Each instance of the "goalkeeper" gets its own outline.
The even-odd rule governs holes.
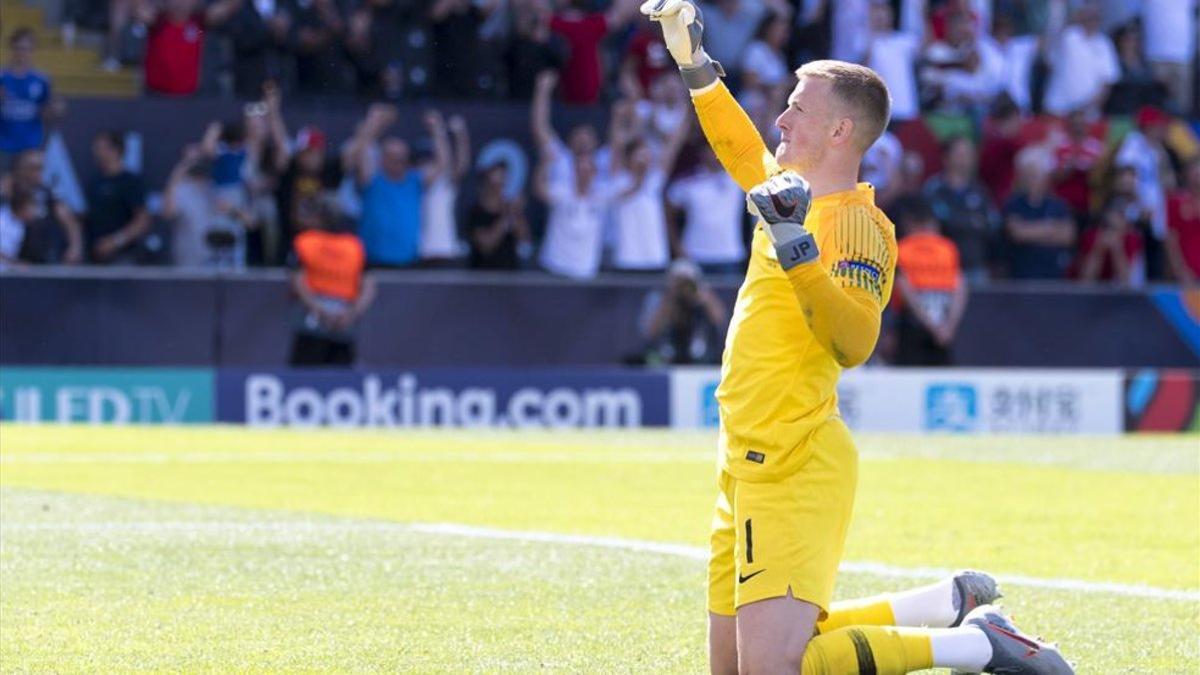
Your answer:
[[[704,133],[725,168],[748,194],[748,209],[758,219],[749,267],[732,315],[717,394],[720,413],[719,490],[713,522],[708,590],[710,667],[713,673],[898,674],[940,665],[968,672],[1072,673],[1055,648],[1023,635],[989,603],[997,594],[991,578],[971,571],[922,589],[831,605],[835,578],[851,516],[857,477],[857,451],[837,409],[836,386],[842,369],[861,365],[872,353],[879,333],[881,311],[891,293],[897,250],[893,225],[875,205],[872,186],[856,183],[862,157],[888,124],[891,100],[875,71],[842,61],[814,61],[795,71],[799,81],[777,121],[782,139],[773,156],[721,80],[722,70],[701,48],[702,23],[697,8],[686,0],[649,0],[641,10],[661,25],[667,46],[689,88]]]

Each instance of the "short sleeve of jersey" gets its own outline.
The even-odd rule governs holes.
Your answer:
[[[835,283],[844,288],[855,287],[869,292],[882,306],[884,302],[884,290],[893,271],[895,262],[881,227],[870,209],[858,206],[850,206],[829,212],[821,230],[822,240],[819,244],[822,259]]]

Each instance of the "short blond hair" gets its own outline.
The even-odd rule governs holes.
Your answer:
[[[891,99],[885,83],[875,71],[865,66],[837,60],[817,60],[806,63],[795,71],[797,78],[809,77],[829,80],[835,96],[852,110],[859,147],[864,152],[882,135],[890,120]]]

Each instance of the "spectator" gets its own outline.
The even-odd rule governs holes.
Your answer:
[[[374,146],[389,127],[399,119],[395,106],[377,104],[372,107],[344,153],[344,164],[347,170],[353,172],[362,193],[363,206],[359,234],[365,247],[368,263],[374,267],[404,268],[415,264],[419,258],[423,193],[449,168],[449,151],[442,117],[436,113],[427,113],[424,122],[434,142],[433,162],[419,168],[412,165],[409,144],[399,137],[388,137],[380,143],[380,165],[378,171],[372,168],[366,156],[368,148]]]
[[[711,58],[723,64],[733,72],[737,72],[742,63],[743,54],[753,38],[768,10],[768,4],[780,14],[789,16],[793,13],[785,3],[772,1],[768,3],[763,0],[716,0],[712,2],[705,1],[699,2],[698,7],[702,10],[705,27],[705,48]]]
[[[898,223],[904,220],[906,212],[912,208],[929,208],[929,202],[924,198],[925,167],[922,155],[914,151],[903,151],[901,158],[898,175],[898,188],[894,191],[889,190],[889,201],[883,203],[877,196],[877,204],[886,212],[893,223]]]
[[[1169,92],[1171,105],[1177,113],[1184,114],[1198,112],[1193,95],[1193,64],[1196,58],[1197,40],[1197,0],[1143,0],[1141,20],[1147,37],[1145,48],[1146,56],[1157,79],[1165,83]]]
[[[992,38],[1003,62],[1003,90],[1020,111],[1027,114],[1034,107],[1033,74],[1041,49],[1041,39],[1034,35],[1018,35],[1012,18],[1007,13],[998,12],[993,20]]]
[[[685,85],[677,73],[670,73],[659,77],[651,83],[649,100],[638,100],[634,107],[637,114],[636,125],[643,129],[652,145],[656,146],[667,141],[681,124],[688,124],[687,117],[693,114],[693,108]]]
[[[540,254],[540,264],[549,272],[575,278],[591,278],[597,273],[600,261],[604,220],[613,197],[611,182],[605,179],[598,162],[594,130],[584,125],[571,130],[569,152],[558,138],[550,123],[550,98],[557,83],[557,74],[547,71],[539,75],[531,112],[532,130],[538,146],[540,159],[534,182],[535,195],[550,207],[547,227]]]
[[[1039,149],[1026,149],[1017,157],[1017,189],[1005,204],[1004,210],[1009,274],[1014,279],[1064,279],[1077,241],[1076,227],[1067,204],[1050,193],[1050,165]]]
[[[1139,23],[1134,22],[1122,27],[1116,33],[1114,39],[1119,61],[1120,75],[1110,91],[1104,110],[1107,115],[1131,115],[1144,105],[1162,106],[1166,100],[1166,87],[1156,79],[1154,73],[1144,57],[1142,31]]]
[[[160,7],[151,0],[137,0],[137,16],[139,21],[148,27],[144,59],[144,85],[148,92],[165,96],[188,96],[196,93],[200,85],[201,64],[206,30],[223,24],[243,7],[244,0],[219,0],[203,8],[200,0],[166,0]]]
[[[867,151],[864,155],[860,170],[860,180],[871,184],[876,190],[876,203],[885,206],[890,204],[899,196],[903,186],[900,176],[904,150],[899,140],[889,131],[885,131]]]
[[[253,98],[258,96],[267,80],[282,83],[291,81],[292,49],[296,27],[296,18],[293,14],[293,6],[284,0],[226,0],[237,4],[237,9],[231,15],[227,29],[233,49],[232,67],[234,91],[237,96],[243,98]],[[169,0],[173,2],[193,2],[196,0]]]
[[[634,0],[614,0],[605,13],[587,11],[587,0],[568,0],[566,9],[551,18],[550,27],[553,32],[563,37],[569,45],[569,55],[562,69],[562,97],[565,102],[579,104],[590,104],[598,102],[604,77],[602,60],[600,56],[600,44],[609,33],[622,27],[632,18],[639,3]]]
[[[768,11],[763,17],[753,40],[743,52],[739,70],[741,77],[741,90],[738,99],[766,142],[770,144],[778,140],[778,129],[773,122],[780,108],[785,106],[785,102],[792,80],[784,52],[790,37],[791,15]]]
[[[403,67],[406,62],[413,60],[409,45],[414,43],[423,46],[427,38],[423,28],[426,17],[424,5],[400,0],[365,0],[351,15],[348,22],[345,49],[355,67],[358,91],[361,95],[395,100],[410,86],[419,89],[429,77],[421,64]]]
[[[242,180],[246,191],[247,207],[252,216],[254,225],[247,235],[247,263],[252,265],[273,264],[282,258],[280,249],[282,236],[279,210],[275,195],[280,187],[282,174],[286,171],[289,161],[287,131],[282,119],[280,92],[273,82],[264,86],[263,101],[246,105],[244,109],[244,124],[246,133],[245,160],[242,166]]]
[[[967,303],[968,288],[959,263],[959,252],[953,241],[940,233],[938,222],[927,204],[916,202],[903,214],[903,236],[898,243],[896,287],[898,293],[897,364],[908,366],[941,366],[953,364],[953,342]]]
[[[559,70],[565,65],[571,48],[562,36],[552,32],[550,26],[552,14],[548,0],[515,0],[514,13],[514,35],[509,43],[506,56],[508,71],[508,88],[510,97],[521,100],[530,100],[534,94],[536,78],[530,77],[530,73],[539,73],[549,69]],[[656,29],[647,31],[654,35],[660,35],[662,31]]]
[[[660,30],[651,25],[640,23],[636,32],[629,42],[622,61],[622,73],[623,81],[630,81],[638,87],[633,93],[638,98],[648,98],[652,84],[664,75],[675,75],[674,63],[666,49]]]
[[[694,172],[675,181],[667,191],[668,203],[682,214],[683,225],[681,234],[677,224],[671,229],[673,248],[677,257],[684,257],[699,265],[704,274],[730,275],[743,273],[745,264],[746,248],[743,242],[742,225],[745,208],[744,193],[721,166],[706,143],[701,149],[701,159]]]
[[[941,225],[943,233],[953,241],[959,250],[962,270],[968,280],[974,282],[985,281],[989,277],[988,266],[995,256],[988,256],[997,241],[998,220],[986,190],[976,175],[976,155],[974,145],[970,139],[961,136],[953,138],[945,144],[943,154],[943,172],[928,179],[922,193]]]
[[[1141,263],[1143,256],[1143,242],[1140,233],[1132,226],[1119,206],[1112,205],[1102,210],[1099,223],[1084,232],[1080,240],[1078,277],[1084,281],[1106,280],[1125,285],[1140,282],[1145,278]]]
[[[52,93],[50,80],[47,76],[34,68],[33,57],[35,46],[34,32],[30,29],[22,27],[13,31],[8,40],[11,51],[10,65],[0,70],[0,169],[9,167],[7,159],[25,150],[41,148],[45,139],[44,124],[52,109]]]
[[[119,132],[106,131],[98,133],[92,142],[92,152],[99,172],[89,183],[86,190],[88,209],[85,219],[85,241],[90,262],[109,264],[128,264],[137,262],[137,247],[150,230],[150,218],[145,205],[145,186],[141,177],[130,172],[124,166],[125,139]]]
[[[468,215],[467,226],[470,248],[469,267],[473,269],[504,270],[515,270],[520,266],[522,250],[530,246],[531,239],[523,199],[518,196],[506,196],[505,191],[508,180],[508,166],[500,161],[485,167],[478,199]]]
[[[175,266],[184,267],[215,267],[240,269],[245,263],[245,229],[252,219],[248,211],[221,194],[213,179],[213,164],[200,145],[190,145],[185,147],[180,160],[172,171],[165,189],[161,215],[172,222],[172,255]]]
[[[1006,95],[1000,95],[994,104],[991,115],[985,122],[979,161],[979,175],[993,199],[993,204],[999,207],[1006,201],[1011,191],[1015,172],[1015,159],[1022,146],[1021,132],[1023,121],[1020,110],[1016,104]]]
[[[11,202],[18,193],[28,195],[32,201],[33,210],[29,218],[23,221],[25,228],[18,257],[25,262],[37,264],[77,264],[83,261],[83,229],[76,215],[66,203],[59,199],[45,183],[43,177],[45,170],[45,154],[42,150],[30,149],[19,154],[14,161],[13,171],[6,176],[0,187],[0,195]]]
[[[946,38],[928,45],[925,52],[925,65],[921,71],[922,98],[928,106],[950,112],[965,112],[981,117],[995,95],[1001,91],[1005,83],[1005,66],[1002,56],[991,42],[977,39],[974,23],[970,14],[959,12],[950,15],[947,20]]]
[[[679,260],[672,263],[668,271],[665,289],[651,293],[644,302],[641,325],[646,348],[635,360],[650,364],[674,364],[719,363],[721,346],[720,335],[729,317],[725,305],[709,287],[702,283],[700,269],[691,261]]]
[[[1135,168],[1138,195],[1140,200],[1150,211],[1151,235],[1146,239],[1147,251],[1147,273],[1151,279],[1161,279],[1164,275],[1161,242],[1166,238],[1166,189],[1175,183],[1169,154],[1164,143],[1171,118],[1161,109],[1150,107],[1142,107],[1136,117],[1136,128],[1126,134],[1116,152],[1113,162],[1119,166],[1129,166]]]
[[[1054,149],[1055,163],[1053,178],[1055,194],[1067,203],[1076,217],[1082,220],[1091,210],[1091,193],[1090,184],[1094,170],[1106,151],[1105,144],[1090,133],[1090,124],[1083,110],[1076,110],[1067,117],[1063,136]]]
[[[845,0],[835,3],[818,2],[821,5],[833,5],[830,9],[822,11],[829,16],[831,37],[829,54],[830,58],[857,63],[863,62],[868,47],[870,26],[869,13],[869,0]]]
[[[663,201],[664,189],[668,178],[673,171],[680,150],[690,130],[690,118],[685,116],[677,126],[673,134],[655,156],[645,137],[628,137],[627,130],[634,126],[631,119],[635,114],[632,101],[626,101],[614,106],[612,130],[610,136],[613,149],[613,189],[616,195],[613,205],[614,248],[613,267],[621,271],[663,271],[671,258]]]
[[[345,55],[342,44],[346,31],[346,25],[336,0],[309,0],[295,3],[296,16],[294,41],[296,82],[298,91],[310,96],[326,96],[342,94],[350,90],[350,64]]]
[[[1120,72],[1116,51],[1110,38],[1100,30],[1100,16],[1093,0],[1081,5],[1077,11],[1075,22],[1050,37],[1047,58],[1050,68],[1050,74],[1045,95],[1044,109],[1051,114],[1063,116],[1075,110],[1084,110],[1091,116],[1098,112],[1107,97],[1110,86],[1118,80]]]
[[[883,78],[892,97],[891,119],[899,123],[919,117],[920,110],[915,68],[923,45],[923,22],[897,30],[891,2],[887,0],[872,0],[869,13],[870,30],[865,63]],[[923,15],[925,0],[905,0],[905,5],[916,5],[909,10]]]
[[[21,260],[20,256],[27,230],[31,225],[35,216],[35,202],[32,194],[22,191],[17,191],[8,202],[0,207],[0,269],[19,264]]]
[[[447,125],[434,121],[430,127],[434,132],[442,134],[442,138],[434,140],[435,148],[443,145],[448,153],[445,170],[438,171],[423,193],[422,200],[420,247],[420,258],[426,265],[444,265],[459,256],[458,231],[455,212],[460,185],[471,165],[471,150],[469,134],[465,121],[459,114],[450,118]],[[444,136],[448,127],[454,142]]]
[[[1182,187],[1171,194],[1168,201],[1168,232],[1165,241],[1166,257],[1173,279],[1181,284],[1192,286],[1200,279],[1200,158],[1194,158],[1186,165]]]
[[[300,231],[295,240],[297,270],[291,277],[291,287],[301,304],[301,314],[296,326],[291,350],[290,363],[294,366],[348,366],[354,364],[356,353],[355,325],[374,301],[376,289],[373,279],[365,273],[365,254],[363,244],[356,235],[336,228],[337,217],[330,206],[318,199],[305,199],[296,206],[296,224]]]
[[[443,97],[476,97],[494,90],[495,84],[483,69],[488,60],[483,53],[485,45],[480,35],[480,29],[499,5],[499,0],[489,0],[485,2],[474,2],[470,0],[434,0],[429,11],[432,25],[434,68],[434,92]]]
[[[1152,210],[1143,200],[1139,193],[1136,167],[1118,164],[1114,169],[1109,192],[1106,196],[1103,210],[1118,210],[1125,220],[1139,233],[1145,251],[1146,243],[1152,240]]]
[[[294,225],[296,208],[301,201],[330,196],[337,190],[343,178],[342,163],[328,152],[326,135],[319,129],[312,126],[306,126],[299,131],[294,143],[294,153],[280,178],[277,196],[277,207],[283,235],[283,249],[290,252],[297,231]]]

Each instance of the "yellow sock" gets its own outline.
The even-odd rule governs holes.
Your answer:
[[[817,632],[824,634],[848,626],[858,625],[881,626],[895,625],[895,619],[890,601],[887,597],[881,595],[862,599],[834,602],[830,607],[827,618],[817,623]]]
[[[816,636],[809,643],[802,662],[802,675],[899,675],[932,667],[933,661],[931,641],[923,629],[870,626],[850,626]]]

